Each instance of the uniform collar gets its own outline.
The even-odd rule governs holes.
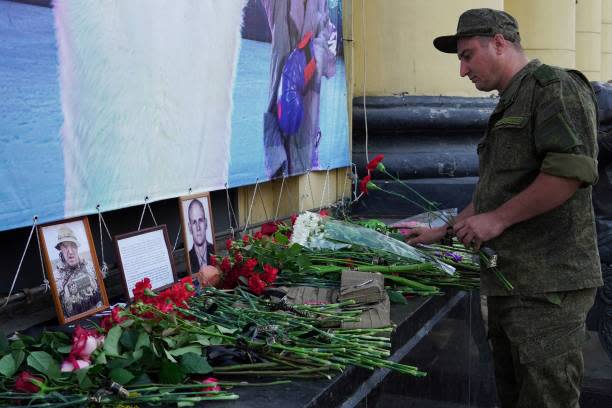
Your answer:
[[[515,74],[508,85],[505,90],[500,93],[500,100],[498,106],[500,108],[504,108],[513,102],[515,98],[521,83],[523,79],[526,75],[531,73],[537,69],[542,63],[537,59],[533,59],[527,63],[524,67]]]

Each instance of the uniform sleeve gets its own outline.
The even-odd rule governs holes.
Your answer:
[[[544,173],[559,177],[575,179],[581,181],[583,187],[597,183],[597,163],[596,158],[597,120],[596,107],[592,94],[592,90],[580,74],[569,72],[561,72],[559,80],[553,82],[536,90],[536,102],[534,133],[534,140],[537,153],[543,158],[540,170]]]

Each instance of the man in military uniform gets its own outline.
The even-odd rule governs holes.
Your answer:
[[[472,201],[458,216],[452,225],[455,235],[467,246],[477,249],[484,243],[498,253],[498,268],[514,286],[514,291],[505,290],[490,271],[481,272],[481,292],[488,297],[489,337],[492,345],[498,395],[503,407],[578,407],[583,369],[582,344],[585,339],[585,315],[593,304],[596,288],[602,284],[591,199],[591,185],[597,181],[597,114],[593,91],[588,81],[580,72],[546,65],[537,60],[529,61],[522,51],[517,21],[506,12],[488,9],[472,9],[460,15],[456,34],[435,38],[434,45],[439,51],[458,54],[460,62],[460,76],[469,78],[480,91],[499,91],[500,99],[489,120],[485,135],[478,145],[479,178]],[[435,229],[418,229],[410,242],[434,242],[445,236],[446,226]]]
[[[78,251],[79,243],[73,231],[67,226],[61,226],[58,231],[58,236],[55,248],[59,251],[59,258],[54,268],[56,285],[61,301],[64,314],[67,318],[87,311],[95,307],[102,306],[102,303],[94,269],[86,260],[80,257]]]

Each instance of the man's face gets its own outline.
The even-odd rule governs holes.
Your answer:
[[[203,245],[205,241],[207,225],[207,221],[205,216],[203,207],[199,205],[193,205],[189,210],[188,214],[189,222],[189,226],[190,232],[193,238],[195,245],[199,246]]]
[[[77,266],[79,263],[79,257],[76,243],[70,242],[61,242],[60,245],[60,253],[62,254],[64,261],[68,266],[73,267]]]
[[[499,88],[500,79],[499,56],[496,54],[493,42],[489,38],[477,37],[458,38],[457,45],[457,52],[460,62],[460,77],[468,76],[478,90],[488,92]]]

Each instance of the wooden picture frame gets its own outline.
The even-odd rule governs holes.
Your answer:
[[[177,274],[172,253],[172,247],[169,239],[166,224],[115,236],[114,241],[119,269],[121,273],[124,292],[129,300],[133,300],[134,296],[132,292],[136,283],[146,278],[150,279],[153,291],[167,288],[177,281]]]
[[[87,217],[77,217],[37,226],[38,234],[55,306],[59,322],[62,325],[94,314],[109,307],[109,303],[103,279],[98,262],[90,228]]]
[[[178,199],[185,255],[185,262],[186,268],[189,274],[197,273],[202,266],[210,264],[210,256],[216,254],[216,248],[211,199],[208,192],[179,197]],[[193,239],[194,233],[197,234],[202,230],[202,222],[206,223],[203,242],[200,235],[199,241],[203,243],[199,247],[205,250],[206,256],[202,258],[198,256],[198,252],[203,252],[197,250]],[[191,206],[192,217],[188,214]],[[200,221],[195,221],[194,214]],[[203,214],[204,220],[199,216]],[[200,202],[201,206],[196,205]],[[205,261],[205,264],[200,261]]]

